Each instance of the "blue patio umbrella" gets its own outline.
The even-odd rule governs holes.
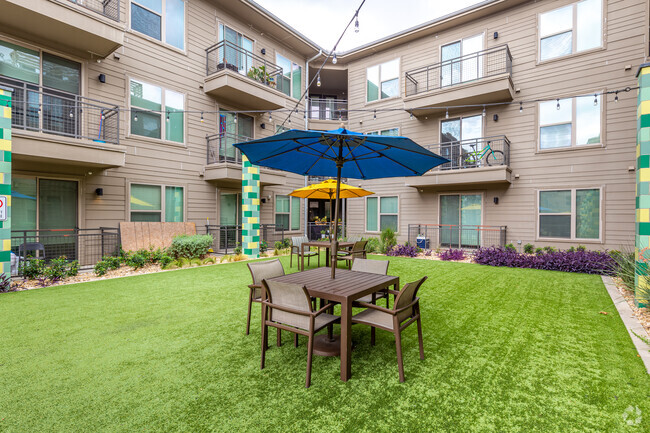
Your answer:
[[[241,143],[234,145],[254,164],[304,175],[336,177],[338,186],[342,177],[361,179],[371,179],[422,175],[433,168],[450,161],[422,147],[407,137],[374,135],[369,135],[340,128],[328,131],[291,130],[269,137]],[[332,241],[331,253],[332,257],[332,278],[335,277],[337,241],[335,236]],[[336,197],[335,221],[339,220],[339,204],[340,188],[337,186]]]

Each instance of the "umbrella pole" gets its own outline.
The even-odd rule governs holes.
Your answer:
[[[343,144],[341,139],[339,149],[339,156],[336,162],[337,168],[337,180],[336,191],[335,204],[334,235],[331,241],[331,278],[334,279],[337,265],[337,254],[338,248],[337,231],[337,227],[339,216],[339,204],[340,190],[341,174],[343,162],[342,154],[343,148]]]

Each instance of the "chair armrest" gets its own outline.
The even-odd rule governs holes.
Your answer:
[[[419,302],[419,298],[416,297],[412,302],[405,306],[399,309],[395,310],[395,314],[399,313],[412,307]]]
[[[262,285],[260,284],[251,284],[247,286],[251,289],[262,288]]]
[[[400,292],[395,290],[389,289],[385,289],[387,292],[396,296],[399,295]]]
[[[333,303],[329,303],[327,304],[319,309],[319,310],[313,313],[313,315],[314,317],[318,316],[328,309],[331,308],[332,308],[336,305]]]
[[[358,304],[363,307],[380,311],[388,314],[395,315],[397,312],[393,310],[378,306],[378,305],[368,303],[360,301],[354,301]]]

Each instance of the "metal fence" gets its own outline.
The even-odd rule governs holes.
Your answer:
[[[290,85],[285,81],[290,80],[289,77],[283,77],[283,69],[279,66],[229,41],[224,40],[206,49],[206,75],[210,75],[222,70],[228,69],[246,76],[251,79],[277,90],[286,92],[290,91]]]
[[[206,233],[213,236],[213,251],[219,253],[228,254],[233,253],[238,244],[241,244],[242,236],[242,225],[205,225]],[[283,241],[285,238],[285,229],[274,224],[260,224],[260,241],[266,241],[268,249],[273,249],[276,241]]]
[[[87,9],[91,10],[104,16],[111,19],[119,22],[120,14],[120,0],[69,0],[69,1]]]
[[[496,47],[412,70],[405,73],[406,97],[429,91],[448,87],[505,73],[512,74],[512,57],[507,44]]]
[[[20,268],[20,263],[29,257],[41,258],[47,261],[64,256],[69,260],[77,260],[82,268],[94,266],[104,255],[114,256],[119,254],[120,240],[118,228],[99,227],[90,229],[78,229],[24,230],[11,230],[11,250],[15,255],[14,261],[16,266],[12,266],[12,274],[16,274],[15,270]]]
[[[80,139],[87,139],[102,143],[119,144],[119,107],[115,105],[110,105],[100,101],[4,77],[0,77],[0,84],[13,89],[12,112],[12,128],[19,130],[34,131]]]
[[[252,138],[230,133],[222,133],[220,134],[216,134],[206,137],[207,143],[207,164],[230,162],[241,164],[242,162],[241,154],[239,150],[233,146],[233,144],[250,140]]]
[[[450,142],[424,146],[433,152],[450,160],[450,162],[440,165],[435,169],[445,170],[471,168],[490,166],[494,166],[509,165],[510,149],[510,142],[506,136],[502,136],[483,137],[476,139]]]
[[[308,105],[308,113],[309,119],[324,120],[335,120],[348,121],[348,113],[347,109],[348,105],[348,100],[314,98],[309,98]]]
[[[318,240],[323,239],[329,239],[331,228],[332,227],[330,223],[322,223],[308,222],[308,237],[310,241]],[[338,236],[342,237],[346,236],[346,228],[345,223],[340,222],[338,225]]]
[[[408,224],[408,241],[410,245],[416,245],[423,249],[451,248],[466,249],[475,249],[480,247],[499,246],[504,246],[506,242],[506,234],[507,226],[469,225],[420,224]]]

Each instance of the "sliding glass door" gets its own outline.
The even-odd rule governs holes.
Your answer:
[[[219,234],[219,249],[231,249],[235,248],[239,238],[240,227],[242,219],[241,196],[239,193],[221,193],[219,204],[220,224],[222,227]]]
[[[482,199],[480,194],[460,194],[456,195],[440,195],[440,242],[442,246],[458,248],[475,248],[480,246],[480,232],[478,229],[481,224],[482,216]]]

